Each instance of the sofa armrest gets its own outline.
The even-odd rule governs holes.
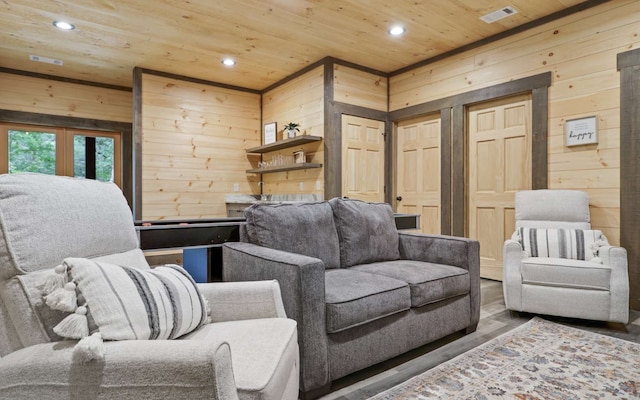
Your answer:
[[[471,325],[475,325],[479,322],[480,310],[480,267],[479,244],[477,240],[459,237],[440,235],[432,235],[415,233],[399,232],[399,243],[400,255],[402,259],[415,260],[455,266],[469,271],[470,281],[471,315]]]
[[[284,308],[288,317],[297,321],[301,361],[301,391],[324,386],[329,382],[328,363],[328,347],[326,333],[325,306],[325,265],[320,259],[263,247],[248,243],[237,242],[233,243],[225,243],[223,247],[223,280],[231,281],[277,280],[280,286]]]
[[[106,350],[105,360],[82,363],[72,361],[73,348],[77,341],[68,341],[38,344],[16,351],[0,359],[0,398],[32,398],[63,399],[86,398],[90,392],[97,399],[130,398],[141,399],[181,399],[190,398],[213,399],[238,399],[232,367],[230,349],[226,341],[212,342],[177,340],[132,340],[126,341],[105,342]]]
[[[610,317],[610,321],[621,322],[627,324],[629,317],[629,286],[628,267],[627,252],[625,248],[614,246],[602,246],[599,250],[598,254],[603,264],[611,267],[610,294],[611,298]]]
[[[286,318],[279,285],[275,279],[270,281],[242,282],[208,283],[198,284],[199,290],[208,301],[211,311],[211,322],[217,322],[265,318]]]
[[[509,239],[504,242],[503,249],[503,290],[506,308],[510,310],[522,311],[522,284],[521,263],[523,256],[522,246],[519,241]]]

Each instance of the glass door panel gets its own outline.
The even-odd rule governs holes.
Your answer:
[[[56,175],[56,133],[16,130],[8,130],[8,173],[27,172],[31,172]]]
[[[105,182],[114,182],[118,183],[119,179],[115,179],[119,170],[119,166],[116,162],[116,155],[119,150],[118,148],[119,142],[116,137],[104,136],[90,136],[74,134],[73,139],[73,176],[99,180]]]

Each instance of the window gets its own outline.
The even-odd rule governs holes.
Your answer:
[[[32,172],[80,177],[116,183],[121,186],[121,140],[119,133],[51,127],[20,125],[0,124],[0,173]]]

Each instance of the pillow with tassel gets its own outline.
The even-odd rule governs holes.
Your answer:
[[[80,340],[74,349],[73,359],[82,362],[103,359],[105,354],[104,340],[154,340],[175,339],[196,329],[208,322],[208,306],[190,275],[178,265],[167,265],[145,270],[79,258],[67,258],[55,270],[44,285],[46,295],[45,302],[52,309],[72,313],[53,328],[54,332],[64,338]]]
[[[521,243],[525,257],[548,257],[581,260],[589,261],[597,263],[603,263],[599,257],[599,251],[602,246],[609,245],[606,236],[599,230],[565,229],[552,229],[520,227],[514,235]]]

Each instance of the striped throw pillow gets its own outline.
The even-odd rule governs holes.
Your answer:
[[[69,281],[75,284],[77,296],[77,306],[86,308],[88,320],[94,322],[103,339],[113,340],[175,339],[194,330],[206,323],[208,317],[205,302],[191,276],[182,268],[176,265],[167,265],[145,270],[79,258],[66,258],[63,263],[67,270]]]
[[[561,258],[590,261],[598,255],[598,249],[603,245],[608,245],[607,239],[600,230],[562,229],[527,228],[522,226],[518,231],[522,247],[527,257],[546,257]]]

